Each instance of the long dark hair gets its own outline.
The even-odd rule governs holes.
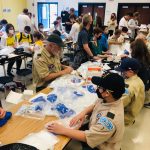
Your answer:
[[[131,54],[132,57],[135,58],[142,64],[146,67],[149,67],[150,65],[150,54],[147,47],[145,43],[142,39],[137,39],[131,43],[131,47],[130,45],[132,51]]]
[[[100,16],[97,16],[96,19],[96,27],[102,28],[103,24],[102,19]]]
[[[110,19],[112,20],[113,19],[113,20],[116,20],[117,19],[117,17],[115,13],[113,13],[111,14],[111,18]],[[114,15],[112,16],[112,15]],[[114,16],[114,17],[113,17]]]

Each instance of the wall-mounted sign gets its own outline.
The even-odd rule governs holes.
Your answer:
[[[10,13],[11,11],[11,9],[9,8],[4,8],[3,11],[5,13]]]
[[[141,8],[148,9],[149,9],[149,6],[144,6]]]
[[[82,5],[82,7],[87,7],[87,5]]]
[[[122,6],[122,8],[128,8],[128,6]]]

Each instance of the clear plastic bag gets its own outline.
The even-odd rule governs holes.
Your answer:
[[[40,102],[41,103],[37,103],[30,105],[22,105],[19,109],[15,115],[29,118],[42,119],[46,118],[45,117],[43,110],[44,110],[44,103]]]
[[[33,103],[42,102],[47,102],[46,99],[46,94],[40,93],[35,96],[29,99],[29,102]]]
[[[31,101],[32,103],[39,102],[46,102],[45,98],[42,96],[40,96],[36,98]]]
[[[58,113],[60,118],[63,118],[73,116],[71,115],[75,114],[75,111],[67,107],[63,104],[61,103],[56,104],[53,108],[52,106],[52,110],[56,110]]]
[[[57,95],[55,94],[49,94],[47,97],[47,99],[49,102],[54,103],[57,99]]]
[[[87,84],[89,85],[81,86],[86,89],[87,89],[88,92],[92,93],[96,93],[96,91],[93,85],[91,84]]]

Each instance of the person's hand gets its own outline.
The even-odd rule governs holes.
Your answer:
[[[64,74],[70,74],[73,70],[73,68],[69,66],[65,67],[65,69],[63,71]]]
[[[70,121],[70,126],[69,124],[70,127],[74,126],[78,124],[79,126],[80,127],[83,123],[85,119],[85,114],[82,112],[76,116]]]
[[[64,126],[57,123],[52,123],[48,125],[47,128],[48,131],[53,133],[60,134],[64,134],[66,128]]]
[[[2,108],[0,108],[0,119],[4,118],[6,113],[6,111]]]
[[[94,56],[93,59],[96,60],[100,60],[100,57],[96,56]]]
[[[17,44],[16,42],[13,46],[13,48],[17,48]]]
[[[129,56],[125,54],[123,54],[118,57],[123,58],[127,58]]]

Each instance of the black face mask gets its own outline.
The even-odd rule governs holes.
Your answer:
[[[99,93],[99,89],[96,90],[96,91],[98,98],[102,98],[103,100],[103,98],[100,92]]]
[[[96,90],[96,91],[98,98],[99,98],[103,99],[103,102],[106,103],[106,101],[102,96],[100,92],[99,93],[99,89]]]

